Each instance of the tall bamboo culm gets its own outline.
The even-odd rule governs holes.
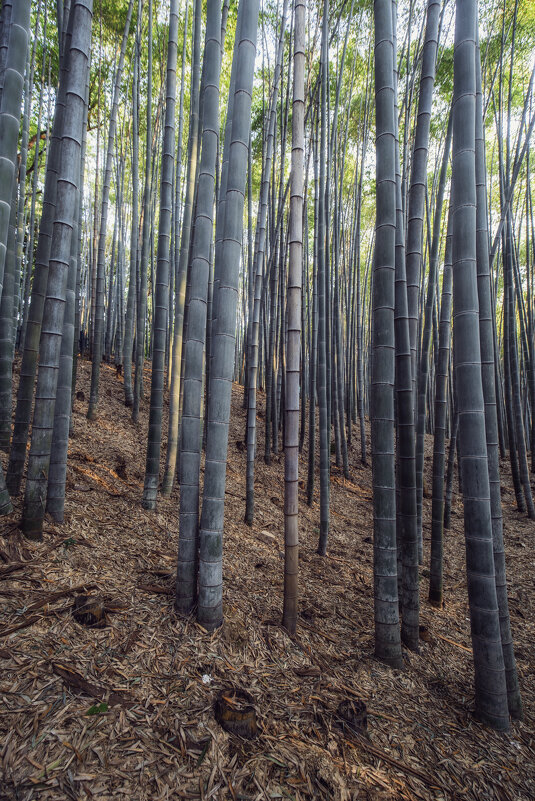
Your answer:
[[[217,278],[214,289],[218,296],[214,301],[215,314],[213,330],[207,429],[205,473],[200,531],[198,622],[208,629],[217,628],[223,621],[222,596],[222,557],[226,466],[233,372],[238,288],[238,274],[242,236],[248,146],[251,121],[251,107],[259,7],[259,0],[242,0],[238,10],[240,38],[236,42],[237,60],[230,135],[227,179],[224,209],[224,221],[220,263],[216,263]]]
[[[169,31],[167,65],[166,106],[160,187],[160,207],[156,278],[156,287],[153,322],[153,349],[150,407],[145,477],[142,504],[144,508],[155,509],[158,488],[162,426],[165,346],[168,321],[168,298],[170,241],[173,198],[173,163],[175,139],[175,121],[177,44],[178,34],[178,0],[171,0],[169,22]]]
[[[87,110],[85,99],[91,37],[93,0],[75,0],[72,9],[72,38],[70,46],[70,57],[65,96],[65,115],[60,147],[57,186],[57,203],[52,238],[46,297],[44,307],[42,332],[39,351],[39,364],[32,429],[32,433],[23,511],[22,526],[26,536],[33,539],[41,539],[46,500],[56,394],[66,297],[67,280],[71,253],[71,243],[76,215],[84,121]]]
[[[496,588],[493,547],[491,509],[482,379],[476,268],[476,166],[475,151],[477,0],[456,0],[454,63],[452,196],[453,200],[452,227],[454,362],[456,397],[459,413],[459,429],[458,440],[461,466],[468,589],[475,674],[475,713],[480,720],[498,730],[506,730],[509,725],[509,717]]]
[[[181,424],[179,542],[175,606],[182,614],[191,611],[197,596],[197,577],[199,534],[199,487],[202,434],[201,423],[203,376],[211,247],[213,238],[213,218],[216,162],[219,136],[219,89],[221,58],[221,8],[219,0],[208,0],[203,71],[204,85],[201,101],[203,110],[202,141],[193,242],[188,312],[188,323],[184,344],[184,394]]]
[[[394,444],[394,406],[395,350],[394,324],[396,204],[394,93],[394,55],[391,0],[374,0],[375,39],[376,160],[376,230],[372,285],[372,309],[371,422],[374,532],[375,656],[393,667],[403,667],[399,622],[397,576],[395,467]]]

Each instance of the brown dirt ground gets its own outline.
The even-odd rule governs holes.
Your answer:
[[[533,625],[534,525],[515,511],[507,464],[503,464],[503,496],[512,624],[526,718],[500,736],[472,719],[473,677],[464,570],[461,501],[455,496],[445,562],[446,607],[436,611],[427,602],[427,571],[422,569],[421,620],[430,633],[419,654],[409,654],[405,671],[390,670],[373,659],[372,527],[371,470],[359,464],[357,438],[351,452],[351,481],[332,468],[330,543],[326,559],[316,555],[320,503],[305,506],[306,454],[301,467],[300,552],[300,616],[297,636],[292,640],[280,627],[283,568],[283,456],[278,454],[266,468],[261,444],[256,469],[256,519],[251,530],[243,524],[245,486],[244,415],[241,409],[242,389],[236,386],[229,447],[224,570],[225,624],[209,635],[194,620],[176,617],[170,594],[177,545],[178,489],[152,513],[140,509],[147,424],[147,401],[135,426],[123,404],[123,386],[112,367],[102,366],[99,420],[86,421],[86,401],[76,400],[69,463],[65,523],[55,526],[48,519],[43,543],[27,543],[16,528],[22,503],[0,525],[0,594],[2,617],[0,636],[0,798],[45,801],[56,799],[278,799],[454,799],[518,801],[535,798],[534,720],[535,704]],[[214,700],[222,688],[245,688],[254,699],[260,732],[248,742],[225,732],[214,719]],[[84,628],[71,616],[72,588],[89,583],[111,608],[105,628]],[[358,738],[344,728],[336,712],[340,701],[359,698],[367,703],[369,739]],[[78,388],[89,398],[90,363],[80,362]],[[428,561],[430,500],[424,500],[425,565]],[[263,442],[263,395],[259,396],[259,442]],[[427,442],[426,469],[431,465],[431,441]],[[7,575],[5,569],[19,562],[27,563]],[[64,597],[48,598],[65,589]]]

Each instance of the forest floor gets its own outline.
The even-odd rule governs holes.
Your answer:
[[[255,522],[251,529],[244,525],[245,470],[243,390],[235,385],[229,447],[224,556],[224,626],[210,635],[191,618],[182,619],[174,614],[172,592],[178,536],[178,489],[170,499],[159,499],[156,513],[141,509],[148,400],[135,426],[123,404],[123,385],[112,367],[102,366],[98,419],[90,424],[85,417],[89,392],[90,363],[80,362],[73,437],[70,444],[65,522],[55,526],[47,519],[43,543],[26,542],[17,528],[22,500],[17,499],[14,513],[0,521],[0,798],[24,801],[62,799],[151,799],[334,799],[438,799],[524,801],[535,798],[535,687],[534,612],[535,525],[516,512],[508,467],[504,462],[502,491],[512,624],[526,719],[504,735],[488,730],[473,719],[473,674],[465,579],[462,504],[456,493],[445,551],[445,607],[440,611],[427,604],[428,570],[421,570],[421,622],[426,630],[419,654],[407,653],[404,671],[391,670],[373,658],[372,511],[371,468],[360,465],[357,430],[350,457],[350,481],[333,467],[331,493],[331,531],[327,557],[316,555],[320,503],[305,504],[306,454],[300,466],[300,612],[297,637],[291,639],[280,626],[283,578],[283,455],[275,455],[269,468],[263,462],[263,394],[259,399],[259,445],[256,465]],[[214,718],[214,701],[222,689],[231,692],[244,689],[253,700],[258,722],[258,735],[249,741],[225,732]],[[104,628],[87,628],[72,617],[73,596],[85,586],[85,593],[102,597],[108,609]],[[340,717],[339,704],[360,699],[368,706],[368,737],[357,736]],[[430,499],[424,499],[425,566],[429,560]],[[426,456],[427,475],[432,461],[430,449]]]

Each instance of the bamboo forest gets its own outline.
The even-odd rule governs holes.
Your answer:
[[[534,801],[535,789],[535,1],[515,0],[0,0],[0,798],[9,801],[168,801],[173,799],[333,801]]]

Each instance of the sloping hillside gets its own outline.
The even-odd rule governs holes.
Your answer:
[[[427,605],[427,570],[422,568],[421,654],[407,654],[405,672],[392,671],[373,659],[373,616],[371,474],[352,453],[350,482],[332,469],[332,531],[327,558],[317,556],[319,505],[305,506],[306,457],[302,468],[300,616],[297,636],[293,640],[280,628],[283,569],[283,455],[276,456],[268,469],[259,455],[256,468],[256,522],[251,530],[243,524],[245,476],[243,389],[235,386],[229,453],[225,538],[225,624],[209,635],[193,621],[176,617],[171,596],[178,531],[178,490],[153,513],[140,509],[148,415],[145,407],[136,427],[123,404],[123,385],[111,367],[102,367],[99,419],[91,424],[86,419],[90,363],[81,362],[74,414],[74,434],[70,445],[65,523],[57,527],[48,522],[43,543],[27,543],[16,528],[20,506],[0,523],[0,594],[2,613],[0,651],[2,798],[47,801],[54,799],[273,799],[492,799],[526,801],[535,797],[534,718],[533,574],[535,550],[532,524],[516,513],[506,471],[503,492],[512,620],[526,719],[502,736],[477,725],[470,713],[473,691],[460,501],[456,497],[446,549],[446,606],[440,612]],[[245,690],[252,699],[258,722],[258,735],[249,741],[225,732],[214,718],[214,702],[220,691],[233,689]],[[72,617],[74,596],[83,592],[100,597],[106,607],[104,627],[85,627]],[[367,704],[368,737],[358,736],[344,719],[349,703],[360,700]],[[425,534],[429,532],[430,500],[425,500]],[[263,417],[260,395],[260,438]]]

